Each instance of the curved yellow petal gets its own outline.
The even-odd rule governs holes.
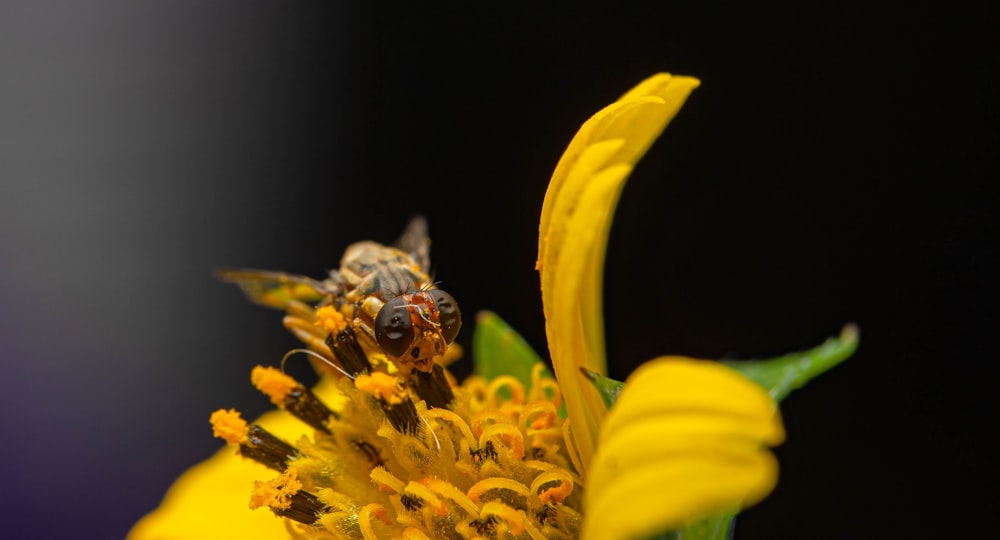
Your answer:
[[[647,537],[716,514],[755,504],[772,490],[777,479],[777,462],[766,446],[781,443],[784,433],[777,407],[765,390],[736,372],[716,362],[676,357],[663,357],[646,363],[632,374],[602,428],[597,453],[589,470],[585,500],[586,519],[582,538],[587,539],[626,539]]]
[[[578,370],[581,366],[599,373],[606,373],[602,304],[604,259],[612,215],[623,186],[633,167],[678,111],[689,94],[699,83],[696,78],[658,74],[646,80],[585,122],[561,158],[549,184],[542,209],[537,267],[541,274],[541,287],[549,348],[555,371],[564,395],[575,444],[585,468],[592,458],[597,430],[606,412],[602,400],[589,384],[584,383]]]
[[[250,510],[248,506],[253,481],[265,479],[278,474],[261,465],[237,454],[235,447],[226,446],[210,458],[186,471],[170,488],[160,506],[137,523],[128,535],[129,540],[270,539],[288,538],[288,532],[283,521],[267,510]],[[285,441],[292,442],[313,430],[284,411],[273,411],[262,416],[255,422]],[[336,391],[332,382],[324,382],[313,390],[317,395],[327,399],[327,404],[336,399]]]

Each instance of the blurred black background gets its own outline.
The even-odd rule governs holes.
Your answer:
[[[413,212],[430,219],[436,275],[459,300],[469,322],[478,309],[495,309],[541,351],[546,351],[535,263],[538,216],[546,184],[560,153],[584,119],[657,70],[699,76],[704,83],[639,166],[621,198],[608,253],[606,308],[611,374],[622,379],[636,364],[660,354],[744,357],[772,355],[816,345],[851,320],[861,325],[863,342],[856,357],[789,398],[782,407],[789,438],[777,451],[784,469],[776,492],[740,519],[737,538],[971,538],[993,529],[990,516],[998,504],[996,454],[986,440],[996,425],[993,370],[998,319],[990,289],[998,270],[996,9],[939,11],[917,5],[853,8],[839,3],[792,7],[619,3],[600,6],[393,6],[382,4],[98,0],[94,2],[6,2],[0,5],[0,408],[3,528],[11,538],[117,538],[158,502],[174,477],[221,446],[211,436],[206,417],[214,408],[235,406],[252,417],[269,406],[248,384],[252,365],[275,363],[295,342],[280,326],[280,314],[247,304],[235,288],[216,282],[209,271],[221,264],[273,268],[318,276],[336,264],[345,245],[364,238],[390,242]]]

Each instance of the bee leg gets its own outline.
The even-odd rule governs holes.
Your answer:
[[[446,408],[449,403],[454,400],[454,395],[448,380],[445,374],[443,367],[435,363],[432,363],[433,369],[429,372],[415,370],[411,375],[414,390],[426,403],[429,408]]]

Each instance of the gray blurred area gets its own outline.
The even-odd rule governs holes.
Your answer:
[[[636,82],[658,70],[695,75],[704,82],[636,170],[622,194],[608,246],[605,303],[610,375],[623,380],[636,365],[659,354],[741,358],[772,356],[818,344],[850,320],[861,326],[859,355],[782,404],[788,440],[776,450],[783,471],[776,491],[738,520],[736,538],[982,538],[998,500],[995,446],[987,441],[995,424],[996,278],[1000,271],[997,147],[998,51],[992,13],[833,4],[788,6],[618,2],[601,9],[541,2],[531,6],[364,2],[158,1],[31,2],[0,2],[0,478],[0,536],[7,538],[121,538],[139,517],[154,508],[177,475],[221,447],[206,421],[212,409],[236,407],[252,418],[270,407],[248,384],[251,366],[276,363],[296,342],[280,327],[280,314],[252,305],[210,273],[219,265],[269,268],[321,277],[353,240],[392,241],[413,213],[428,216],[435,279],[458,300],[467,321],[458,340],[468,346],[475,311],[495,309],[547,357],[534,261],[540,205],[552,167],[579,124]],[[306,362],[290,363],[292,373],[308,381]]]
[[[0,496],[6,538],[111,538],[123,536],[132,522],[156,505],[169,483],[184,469],[220,446],[210,438],[206,415],[214,408],[232,405],[259,412],[266,402],[247,397],[249,366],[274,360],[288,345],[276,319],[252,309],[232,309],[243,300],[211,277],[211,268],[224,264],[294,264],[320,220],[304,217],[321,203],[316,193],[298,193],[288,180],[307,171],[316,175],[336,161],[330,103],[337,102],[337,89],[329,85],[340,67],[340,48],[330,44],[333,37],[346,37],[328,6],[314,9],[244,2],[6,2],[0,5],[0,375],[0,425],[4,486]],[[249,344],[233,343],[255,316],[270,329],[272,352],[247,350]],[[316,248],[313,272],[337,262],[334,244]]]

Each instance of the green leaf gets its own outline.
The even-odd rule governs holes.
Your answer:
[[[858,346],[859,332],[855,325],[849,324],[843,328],[839,337],[829,339],[818,347],[808,350],[789,354],[772,359],[737,361],[721,361],[727,366],[739,372],[767,389],[772,398],[779,402],[793,390],[798,389],[817,376],[835,366],[851,356]]]
[[[479,311],[476,316],[476,325],[473,337],[473,352],[474,372],[490,381],[500,375],[509,375],[514,377],[528,390],[531,386],[531,375],[534,365],[543,361],[524,339],[495,313],[488,311]],[[554,377],[547,367],[542,376]]]
[[[720,361],[725,365],[737,371],[765,388],[776,401],[780,401],[792,391],[801,387],[812,379],[847,359],[856,351],[859,340],[859,332],[856,326],[848,325],[843,328],[839,337],[829,339],[819,346],[809,350],[789,354],[771,359],[739,361]],[[731,540],[733,536],[733,521],[737,512],[727,514],[702,520],[673,531],[667,531],[651,537],[646,540]],[[581,372],[595,385],[609,410],[616,401],[625,384],[603,376],[597,373],[581,368]]]
[[[733,522],[737,513],[733,513],[721,516],[705,519],[689,525],[678,531],[678,540],[731,540],[733,537]]]
[[[662,533],[652,537],[646,540],[731,540],[733,537],[733,521],[737,513],[733,512],[725,515],[704,519],[686,526],[678,530]]]
[[[593,384],[600,394],[607,408],[610,410],[618,398],[620,393],[624,387],[624,383],[613,379],[608,378],[596,372],[581,367],[580,372]]]

